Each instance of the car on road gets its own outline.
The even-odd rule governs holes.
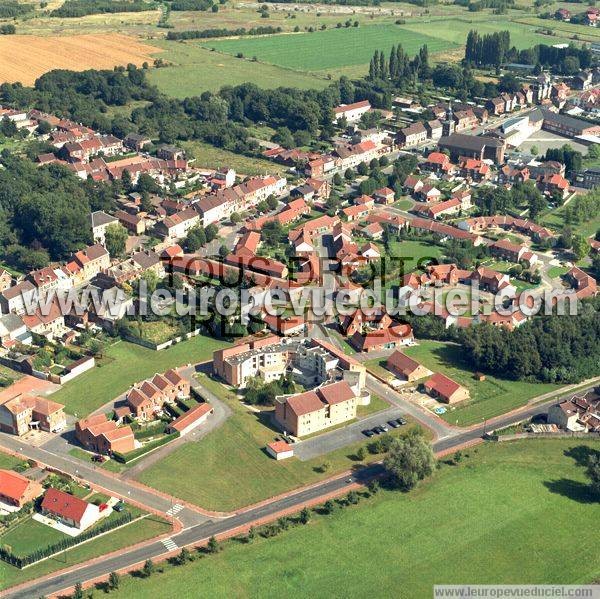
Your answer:
[[[396,419],[396,422],[400,425],[406,425],[407,423],[407,422],[404,418],[400,417]]]
[[[375,433],[373,430],[369,429],[366,429],[362,431],[362,434],[370,438],[371,437],[375,435]]]
[[[389,420],[388,423],[392,428],[399,428],[400,426],[400,424],[395,420]]]

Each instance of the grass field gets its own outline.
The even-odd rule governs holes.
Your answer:
[[[131,523],[127,526],[62,553],[54,557],[22,570],[17,569],[0,560],[0,590],[16,584],[21,583],[96,557],[123,547],[129,546],[165,533],[172,527],[165,521],[153,515]],[[30,522],[50,532],[42,531],[36,526],[35,530],[40,534],[62,534],[34,521]],[[30,541],[42,545],[41,537],[31,537]],[[28,539],[19,539],[18,535],[14,542],[22,544]],[[4,539],[0,539],[0,542],[4,543]]]
[[[568,42],[570,36],[551,36],[535,33],[536,26],[508,21],[506,18],[483,18],[479,16],[474,18],[434,19],[428,21],[420,20],[410,20],[401,29],[419,34],[421,32],[426,31],[428,35],[436,39],[461,46],[465,45],[468,32],[472,29],[477,30],[480,35],[497,31],[509,30],[511,45],[515,45],[519,49],[531,47],[537,44],[552,44]],[[552,21],[546,21],[546,27],[552,27]],[[430,47],[430,52],[436,51]]]
[[[404,349],[406,354],[418,361],[434,372],[442,373],[469,389],[471,399],[458,407],[451,408],[441,417],[450,423],[465,427],[496,416],[523,405],[536,396],[561,389],[559,385],[515,381],[502,379],[486,374],[485,381],[475,381],[474,372],[464,361],[461,346],[436,341],[420,340],[419,345]]]
[[[113,66],[133,63],[139,66],[144,62],[152,62],[154,53],[159,52],[155,47],[141,42],[134,38],[116,34],[85,35],[46,37],[13,35],[9,36],[0,36],[0,80],[7,82],[19,81],[26,85],[30,85],[42,74],[53,69],[67,69],[79,71],[94,68],[112,68]]]
[[[409,272],[415,270],[422,261],[439,260],[442,256],[442,248],[434,244],[425,241],[409,240],[404,240],[390,243],[390,256],[404,258],[404,271]]]
[[[107,349],[104,357],[94,369],[86,372],[64,386],[50,397],[55,401],[64,404],[67,412],[82,417],[90,413],[127,390],[129,386],[158,372],[190,363],[202,362],[211,359],[213,351],[226,346],[225,342],[200,335],[184,342],[179,343],[167,349],[157,352],[126,342],[116,343]]]
[[[197,95],[206,90],[215,91],[226,85],[237,85],[250,81],[263,88],[275,88],[283,85],[306,89],[321,89],[332,83],[326,77],[308,73],[304,73],[268,64],[250,61],[251,55],[244,59],[240,59],[222,52],[213,52],[201,46],[199,42],[183,42],[161,41],[154,43],[164,50],[159,57],[170,62],[172,66],[150,70],[148,75],[150,81],[165,93],[180,98]]]
[[[216,41],[204,41],[203,45],[234,55],[241,52],[247,57],[256,56],[260,61],[289,68],[307,71],[323,71],[344,67],[368,64],[375,50],[382,50],[387,53],[393,45],[402,44],[406,52],[414,55],[423,44],[428,44],[430,53],[448,49],[454,46],[453,42],[424,34],[422,28],[417,32],[391,24],[386,25],[353,27],[309,33]]]
[[[166,570],[148,579],[124,578],[118,591],[111,593],[117,598],[154,599],[158,588],[169,588],[173,596],[248,597],[337,597],[342,589],[347,597],[395,597],[406,599],[432,597],[432,584],[585,584],[600,577],[600,555],[597,550],[597,529],[589,524],[600,519],[600,503],[591,501],[585,490],[583,469],[570,455],[583,456],[592,448],[600,451],[600,443],[571,440],[534,440],[526,442],[486,445],[470,450],[458,466],[443,465],[429,481],[408,494],[384,491],[354,507],[345,508],[327,516],[315,516],[307,526],[297,526],[271,539],[258,538],[251,544],[230,541],[219,555],[206,557],[183,567],[160,566]]]
[[[595,234],[600,228],[600,214],[584,222],[574,223],[569,224],[574,234],[583,235],[585,238]],[[566,224],[564,220],[564,207],[560,207],[547,213],[542,218],[540,224],[554,229],[558,231],[562,230]]]
[[[330,476],[336,471],[350,468],[359,463],[354,459],[358,446],[366,445],[366,441],[303,463],[294,457],[279,463],[266,454],[263,447],[277,436],[277,430],[271,427],[268,414],[259,415],[246,409],[233,394],[219,383],[205,376],[200,376],[199,381],[221,398],[232,408],[233,414],[220,428],[212,432],[199,443],[186,443],[158,463],[143,471],[138,477],[141,482],[206,508],[224,511],[236,509],[302,485]],[[381,399],[372,402],[374,407],[387,407]],[[320,472],[323,462],[329,462],[330,468],[325,472]],[[194,477],[188,476],[193,471]]]
[[[278,174],[285,174],[286,168],[267,160],[260,158],[254,158],[235,153],[200,142],[183,142],[183,146],[188,156],[192,156],[196,158],[195,166],[202,168],[216,168],[223,165],[227,165],[235,169],[239,175],[264,175],[265,173]]]

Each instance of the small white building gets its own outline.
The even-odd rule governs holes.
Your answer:
[[[294,454],[293,447],[285,441],[277,441],[270,443],[266,446],[266,450],[269,455],[278,461],[292,457]]]

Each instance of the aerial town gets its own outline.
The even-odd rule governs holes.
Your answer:
[[[510,0],[380,2],[375,0],[259,4],[208,0],[6,0],[0,4],[0,597],[153,597],[200,597],[333,597],[530,596],[549,588],[557,596],[597,596],[600,571],[600,312],[600,9],[586,3]]]

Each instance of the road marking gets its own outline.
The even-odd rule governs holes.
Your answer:
[[[184,510],[184,506],[180,504],[175,504],[165,513],[169,516],[174,516],[179,513],[183,508]]]
[[[166,538],[168,539],[164,539],[161,541],[162,543],[168,551],[173,551],[177,549],[178,549],[178,545],[170,538]]]

